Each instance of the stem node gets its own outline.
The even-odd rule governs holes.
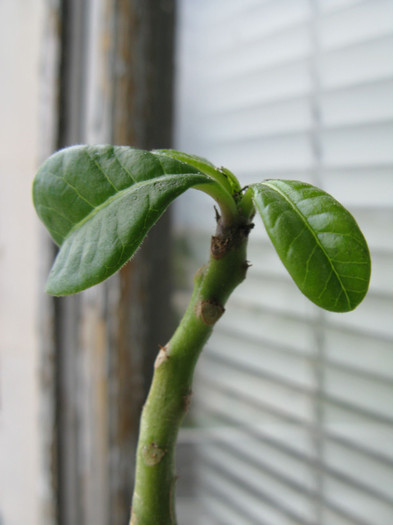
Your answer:
[[[157,369],[166,362],[169,358],[170,357],[168,352],[169,350],[169,345],[161,346],[160,344],[160,350],[157,356],[154,364],[154,368]]]
[[[213,300],[209,300],[207,301],[199,301],[196,305],[196,315],[205,325],[210,326],[214,325],[219,319],[223,314],[225,310],[224,307],[217,302]]]
[[[143,447],[142,453],[144,461],[146,465],[152,467],[160,463],[160,462],[165,455],[166,454],[166,450],[159,447],[156,443],[153,442],[148,445]]]
[[[218,260],[224,257],[228,250],[229,250],[231,245],[231,241],[230,237],[226,237],[222,238],[221,236],[212,236],[211,241],[211,254],[214,259]]]

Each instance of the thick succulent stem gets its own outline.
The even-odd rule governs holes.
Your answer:
[[[226,227],[219,218],[216,235],[212,238],[210,259],[208,265],[200,269],[195,276],[193,293],[188,307],[181,322],[168,344],[160,350],[156,360],[154,375],[150,391],[142,413],[139,441],[138,446],[136,476],[130,525],[176,525],[174,497],[176,478],[174,462],[175,447],[179,427],[189,407],[192,391],[192,382],[195,365],[202,349],[210,335],[214,325],[224,312],[224,306],[229,296],[234,289],[245,277],[248,265],[246,258],[246,248],[248,233],[252,225],[241,222]]]

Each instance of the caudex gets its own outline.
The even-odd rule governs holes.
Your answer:
[[[367,244],[354,218],[343,206],[327,193],[309,184],[292,180],[268,180],[242,187],[233,173],[224,168],[217,168],[205,159],[173,150],[155,150],[150,152],[123,146],[91,146],[81,145],[60,150],[43,163],[34,180],[33,195],[36,211],[60,249],[48,278],[46,292],[56,296],[76,293],[103,281],[118,270],[131,258],[152,226],[172,201],[188,189],[194,188],[210,195],[216,202],[217,229],[211,240],[209,261],[195,275],[193,292],[187,309],[172,338],[158,353],[152,384],[141,418],[134,491],[130,525],[176,525],[174,494],[175,478],[174,452],[178,430],[190,403],[193,373],[198,357],[214,326],[224,312],[225,303],[235,287],[245,279],[248,266],[246,249],[254,215],[258,213],[281,260],[301,292],[320,307],[333,312],[350,312],[361,302],[368,290],[371,265]]]

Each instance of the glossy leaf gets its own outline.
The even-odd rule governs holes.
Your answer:
[[[122,146],[75,146],[57,152],[44,163],[38,172],[33,185],[33,197],[37,212],[60,249],[48,279],[47,292],[56,295],[63,295],[78,292],[104,280],[115,272],[130,259],[151,227],[174,199],[190,187],[215,183],[207,176],[188,164],[166,156]]]
[[[166,149],[162,150],[156,150],[156,152],[184,162],[196,168],[200,171],[210,176],[216,180],[232,194],[234,192],[240,192],[241,188],[240,184],[235,175],[227,169],[222,167],[218,168],[206,159],[195,155],[191,155],[186,153],[171,149]]]
[[[361,302],[368,290],[371,267],[369,251],[365,240],[354,218],[343,206],[327,193],[311,185],[297,181],[269,180],[252,186],[254,203],[262,218],[267,231],[283,263],[299,288],[309,299],[322,308],[336,312],[351,311]]]

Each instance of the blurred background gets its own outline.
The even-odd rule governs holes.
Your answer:
[[[369,242],[373,265],[370,293],[352,314],[326,314],[303,298],[282,267],[258,218],[250,239],[248,279],[234,294],[197,368],[192,409],[178,438],[178,523],[192,525],[392,525],[393,521],[393,0],[15,0],[1,0],[0,9],[0,525],[127,525],[139,414],[148,388],[158,344],[165,344],[189,296],[193,273],[206,261],[215,222],[211,201],[195,190],[185,193],[158,223],[134,259],[109,281],[74,297],[55,299],[42,293],[55,250],[31,206],[31,184],[38,165],[54,150],[75,143],[117,143],[149,149],[169,146],[203,156],[234,171],[244,185],[271,177],[305,180],[326,189],[351,210]]]

